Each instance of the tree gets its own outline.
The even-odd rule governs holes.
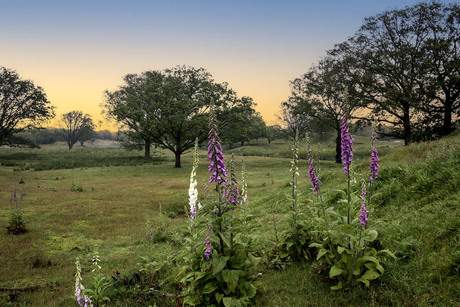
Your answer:
[[[222,141],[229,144],[231,149],[233,143],[240,142],[241,146],[244,146],[244,143],[256,138],[262,137],[264,133],[264,129],[265,123],[258,112],[256,112],[254,108],[256,105],[251,97],[246,97],[239,98],[233,95],[232,99],[232,103],[228,105],[225,109],[221,109],[218,115],[220,125],[221,137]]]
[[[397,134],[405,140],[405,144],[409,144],[414,138],[414,128],[432,125],[439,118],[444,121],[445,133],[450,130],[452,109],[457,109],[459,93],[459,66],[458,51],[460,15],[458,5],[446,5],[434,2],[432,3],[422,3],[402,9],[389,10],[375,16],[367,18],[361,28],[346,42],[338,45],[330,53],[354,59],[355,76],[359,75],[356,86],[360,88],[362,97],[379,121],[392,124],[396,128]]]
[[[70,150],[72,149],[74,144],[81,140],[86,138],[90,134],[92,135],[94,132],[95,126],[91,118],[88,114],[83,115],[82,111],[72,111],[62,115],[61,120],[63,126],[61,129],[63,135]]]
[[[266,132],[265,137],[266,137],[269,144],[271,144],[271,142],[275,140],[283,137],[283,131],[280,125],[279,124],[275,124],[266,127]]]
[[[32,81],[28,80],[21,80],[18,74],[13,70],[8,69],[4,67],[0,67],[0,144],[12,144],[16,142],[12,140],[14,134],[35,127],[41,123],[54,117],[53,107],[50,104],[43,89],[34,85]]]
[[[140,74],[129,74],[124,77],[124,85],[120,86],[118,90],[111,92],[106,90],[104,107],[109,116],[119,122],[124,128],[125,141],[121,144],[129,148],[144,148],[144,155],[145,159],[150,159],[150,148],[152,144],[172,151],[175,155],[175,167],[182,167],[180,158],[182,153],[194,146],[196,136],[200,142],[204,141],[207,137],[208,112],[211,99],[215,101],[216,107],[225,108],[232,99],[233,92],[227,88],[227,83],[218,84],[214,82],[210,73],[202,68],[197,69],[185,66],[178,66],[164,71],[147,71]]]
[[[349,59],[329,55],[321,60],[317,66],[313,66],[310,70],[301,77],[291,81],[291,95],[287,102],[283,103],[285,110],[285,117],[295,121],[295,125],[290,128],[291,134],[295,133],[295,129],[299,129],[299,133],[303,134],[308,131],[320,130],[324,130],[324,125],[329,127],[337,132],[336,141],[336,162],[341,163],[341,123],[344,113],[349,118],[353,117],[356,111],[364,107],[360,99],[354,99],[360,94],[356,91],[355,84],[354,75],[349,73],[350,65]],[[301,126],[299,119],[303,120]]]
[[[427,118],[431,125],[435,125],[436,132],[442,135],[446,135],[450,133],[454,122],[460,115],[460,6],[457,4],[450,4],[433,3],[429,4],[422,4],[416,5],[423,14],[427,27],[427,36],[422,47],[422,62],[421,75],[419,79],[420,85],[425,99],[421,107],[423,112],[427,113]]]

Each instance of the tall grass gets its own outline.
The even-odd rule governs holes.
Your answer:
[[[182,169],[176,169],[171,155],[165,154],[159,161],[145,163],[137,153],[127,153],[120,149],[85,149],[72,152],[57,149],[27,150],[1,148],[0,153],[0,223],[6,227],[10,211],[8,201],[15,186],[26,195],[27,202],[23,211],[29,232],[18,236],[8,235],[5,228],[0,233],[0,305],[12,304],[30,306],[75,306],[74,287],[74,264],[76,256],[81,258],[83,280],[88,280],[91,259],[94,249],[101,253],[103,274],[113,277],[113,270],[128,278],[139,270],[139,255],[144,252],[145,220],[149,218],[155,239],[152,255],[158,265],[160,290],[149,292],[123,292],[123,287],[112,289],[110,295],[118,299],[109,305],[135,305],[140,303],[174,306],[174,298],[180,291],[176,277],[182,261],[177,256],[182,248],[189,220],[187,216],[189,176],[193,161],[191,154],[184,154]],[[358,287],[348,291],[330,292],[328,283],[317,273],[321,269],[310,263],[290,266],[284,271],[273,270],[269,265],[269,256],[276,240],[273,219],[279,232],[290,227],[284,217],[290,202],[290,142],[278,140],[269,145],[263,141],[225,151],[226,159],[233,151],[237,158],[236,173],[240,173],[238,154],[245,155],[249,202],[245,211],[252,235],[251,248],[263,259],[259,266],[258,291],[254,306],[429,306],[454,306],[460,304],[460,194],[460,138],[458,134],[438,141],[402,147],[390,142],[377,142],[382,168],[376,183],[375,210],[372,214],[373,225],[377,228],[381,244],[396,253],[399,260],[386,266],[384,275],[369,288]],[[330,189],[346,184],[341,165],[334,163],[334,143],[327,141],[320,144],[323,191],[332,191],[325,195],[326,204],[335,203],[341,193]],[[299,162],[299,210],[311,204],[312,190],[308,177],[308,166],[305,160]],[[355,149],[360,160],[353,169],[355,179],[368,174],[370,141],[358,137]],[[200,162],[197,174],[199,196],[204,198],[207,192],[202,183],[208,179],[206,153],[200,150]],[[56,167],[52,165],[70,165],[72,159],[76,160],[74,168]],[[80,185],[83,192],[70,190],[73,183]],[[18,185],[20,178],[26,183]]]

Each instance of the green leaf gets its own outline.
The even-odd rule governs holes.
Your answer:
[[[346,254],[351,254],[351,253],[348,249],[341,246],[338,246],[337,249],[338,253],[341,254],[345,251],[348,253]]]
[[[323,248],[323,244],[317,243],[311,243],[309,246],[310,248],[313,247],[319,248]]]
[[[284,249],[280,251],[279,254],[279,255],[281,259],[285,258],[289,256],[289,252],[285,249]]]
[[[246,257],[247,259],[246,254],[244,250],[240,249],[241,250],[237,250],[234,255],[230,258],[231,267],[238,269],[243,267],[245,265]]]
[[[227,307],[241,307],[243,306],[240,301],[240,300],[237,299],[232,297],[224,297],[223,300],[224,306]]]
[[[205,286],[202,292],[204,294],[210,294],[214,292],[218,287],[216,283],[214,282],[208,282]]]
[[[362,282],[368,287],[370,286],[370,282],[368,281],[376,279],[382,275],[378,272],[374,270],[367,270],[363,275],[362,277],[357,280],[358,281]]]
[[[329,276],[330,278],[334,278],[334,277],[339,275],[343,273],[344,271],[344,270],[335,265],[330,269]]]
[[[367,233],[364,237],[363,235],[363,240],[368,242],[372,242],[377,238],[378,234],[379,233],[375,230],[371,229],[370,231],[369,229]]]
[[[222,299],[224,296],[224,294],[218,293],[217,294],[216,292],[215,297],[218,303],[220,303]]]
[[[222,271],[222,270],[226,265],[230,257],[228,256],[223,256],[217,253],[215,254],[214,254],[212,259],[213,275],[215,275]]]
[[[397,260],[397,258],[392,252],[387,249],[383,250],[382,250],[376,253],[375,256],[379,256],[383,254],[392,258],[395,260]]]
[[[338,281],[340,282],[335,286],[330,287],[330,289],[336,291],[334,290],[338,290],[342,289],[343,285],[342,286],[342,281]]]
[[[222,272],[222,276],[224,280],[227,284],[230,291],[234,293],[236,289],[238,282],[239,277],[240,275],[240,271],[238,270],[223,270]]]
[[[327,254],[328,251],[325,249],[323,249],[319,251],[316,259],[317,260],[319,259],[326,254]]]
[[[243,296],[245,296],[249,298],[253,298],[255,296],[256,292],[256,287],[252,284],[246,281],[245,280],[242,284],[241,281],[238,286],[238,288]]]

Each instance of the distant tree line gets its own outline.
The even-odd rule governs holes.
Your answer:
[[[302,76],[291,81],[291,94],[288,100],[282,103],[285,123],[306,130],[309,122],[316,121],[316,127],[324,126],[337,131],[337,159],[339,162],[340,138],[340,123],[344,114],[358,122],[363,122],[376,120],[383,126],[392,128],[380,131],[386,135],[404,139],[406,145],[412,142],[430,139],[449,134],[458,123],[460,116],[460,6],[456,4],[446,4],[432,2],[419,4],[401,9],[389,10],[375,16],[367,18],[357,32],[346,41],[336,45],[315,65]]]
[[[67,142],[66,138],[61,128],[41,128],[39,129],[35,128],[20,133],[17,135],[24,139],[29,141],[29,143],[39,146],[49,144],[53,144],[57,142]],[[92,135],[90,139],[86,139],[83,141],[79,139],[78,141],[82,147],[86,141],[91,143],[98,139],[103,140],[109,140],[116,141],[117,139],[116,133],[109,130],[95,130]]]

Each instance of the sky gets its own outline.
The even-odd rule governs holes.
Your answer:
[[[33,80],[34,84],[43,88],[49,100],[56,108],[56,118],[51,124],[56,125],[61,114],[75,110],[80,110],[92,116],[95,121],[104,121],[100,129],[116,130],[114,123],[108,123],[101,113],[105,90],[116,90],[123,82],[123,76],[130,73],[139,73],[149,70],[161,70],[179,65],[205,68],[213,77],[216,82],[226,82],[240,96],[251,96],[257,104],[256,110],[260,112],[267,124],[274,124],[280,111],[280,104],[288,98],[290,93],[289,81],[299,77],[326,55],[327,50],[344,41],[358,30],[365,18],[379,14],[386,10],[413,5],[421,1],[411,0],[280,0],[276,1],[264,0],[143,0],[102,0],[65,0],[0,0],[0,65],[17,71],[21,78]]]

